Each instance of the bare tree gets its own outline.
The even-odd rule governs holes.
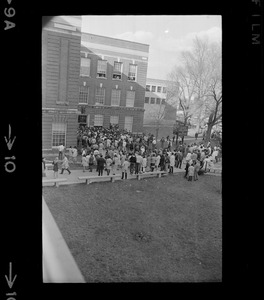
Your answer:
[[[186,125],[190,119],[196,116],[197,120],[196,129],[198,133],[202,120],[208,118],[208,135],[212,128],[221,118],[219,114],[221,110],[222,95],[221,90],[221,49],[219,43],[209,43],[207,39],[200,39],[196,37],[193,42],[193,48],[189,51],[183,51],[181,54],[181,66],[176,66],[169,75],[170,80],[178,83],[179,91],[178,95],[179,105],[183,112],[183,122]]]
[[[163,120],[165,116],[166,112],[166,105],[161,103],[160,104],[155,106],[155,107],[150,114],[151,118],[154,120],[156,132],[156,141],[158,138],[159,130],[163,123]]]

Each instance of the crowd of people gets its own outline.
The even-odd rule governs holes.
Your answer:
[[[188,144],[180,142],[176,144],[169,136],[162,138],[157,147],[157,142],[155,138],[152,134],[133,134],[124,130],[120,130],[117,126],[110,126],[110,128],[98,127],[89,127],[85,126],[78,129],[78,147],[80,152],[83,171],[93,172],[94,168],[98,172],[98,176],[102,176],[105,170],[107,175],[116,174],[117,170],[120,170],[122,174],[122,179],[127,179],[128,174],[136,174],[154,171],[164,171],[172,174],[175,168],[182,169],[183,159],[185,163],[185,173],[184,177],[191,181],[198,181],[198,176],[206,172],[216,162],[218,162],[219,152],[219,147],[211,147],[210,142],[205,146],[203,142]],[[61,175],[66,169],[70,175],[69,162],[77,162],[78,151],[76,146],[67,148],[69,160],[63,153],[65,149],[62,145],[58,147],[59,155],[53,162],[54,178],[58,177],[58,162],[62,161],[62,168]]]

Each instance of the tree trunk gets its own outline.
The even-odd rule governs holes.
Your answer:
[[[208,123],[208,128],[207,129],[205,141],[205,145],[208,145],[206,144],[210,141],[212,128],[214,124],[215,123]]]
[[[156,130],[156,142],[158,139],[159,127],[157,125]]]

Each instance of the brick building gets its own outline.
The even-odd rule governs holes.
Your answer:
[[[107,127],[111,124],[118,124],[120,129],[126,129],[132,132],[143,132],[144,105],[146,78],[148,62],[148,57],[149,45],[117,39],[85,33],[82,33],[81,44],[81,64],[79,86],[80,91],[79,104],[79,108],[80,114],[78,120],[79,124],[86,124],[89,126],[103,126]]]
[[[67,146],[76,144],[76,130],[78,122],[79,81],[80,67],[81,28],[81,17],[59,16],[61,17],[43,18],[42,43],[42,149],[50,149],[62,143]]]
[[[149,45],[85,33],[81,33],[81,17],[65,16],[49,18],[43,27],[42,38],[42,121],[43,149],[51,149],[62,143],[67,147],[76,145],[77,141],[76,135],[77,129],[80,125],[97,126],[103,126],[107,127],[111,124],[118,124],[121,129],[126,129],[132,132],[143,132],[144,104],[148,59]]]

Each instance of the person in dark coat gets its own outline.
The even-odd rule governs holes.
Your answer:
[[[188,170],[190,165],[189,161],[186,163],[185,172],[184,178],[187,178],[188,174]]]
[[[106,163],[106,161],[102,156],[102,154],[100,154],[97,160],[98,176],[102,176],[103,175],[103,171]]]

